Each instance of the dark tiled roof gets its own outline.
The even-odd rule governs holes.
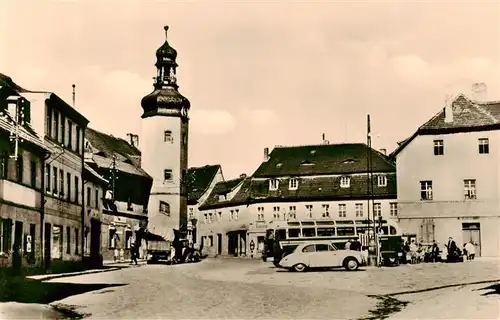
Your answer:
[[[445,108],[442,109],[429,120],[417,129],[417,131],[409,138],[401,142],[391,156],[396,156],[402,150],[418,135],[454,133],[487,130],[500,129],[500,101],[491,101],[487,102],[471,100],[461,93],[452,103],[453,121],[449,122],[445,122]]]
[[[85,132],[86,134],[86,138],[90,143],[95,154],[93,159],[96,164],[101,167],[109,167],[113,156],[116,156],[117,160],[117,169],[132,174],[145,176],[146,177],[151,177],[139,166],[141,152],[123,139],[119,138],[103,133],[91,128],[87,128]]]
[[[1,73],[0,74],[0,86],[6,86],[11,88],[19,92],[26,92],[29,91],[25,89],[16,84],[10,77]]]
[[[329,174],[347,174],[367,172],[367,154],[369,150],[367,145],[362,143],[353,143],[351,144],[338,144],[309,146],[287,147],[277,147],[270,153],[268,161],[262,163],[253,175],[255,177],[299,176]],[[373,172],[392,172],[396,171],[394,162],[390,158],[375,150],[371,149],[373,166]]]
[[[193,167],[188,169],[186,176],[188,195],[188,205],[196,204],[200,197],[206,192],[216,175],[220,168],[220,165],[207,165],[202,167]]]
[[[250,178],[239,178],[230,180],[218,182],[214,187],[207,199],[200,207],[201,210],[210,208],[227,206],[239,204],[242,200],[246,199],[246,194],[244,186],[246,182],[250,182]],[[243,181],[244,179],[245,181],[243,184],[241,189],[234,195],[232,199],[222,201],[218,200],[220,195],[225,195],[229,193]]]

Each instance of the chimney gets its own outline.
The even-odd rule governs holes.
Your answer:
[[[382,154],[387,155],[387,150],[384,148],[383,148],[379,150]]]
[[[452,97],[450,94],[447,94],[445,100],[445,106],[444,110],[445,118],[445,123],[452,123],[453,121],[453,111],[452,106],[453,102]]]
[[[240,173],[240,178],[244,179],[248,176],[244,173],[242,173],[241,175]]]
[[[479,101],[486,101],[487,99],[487,85],[483,82],[479,83],[474,83],[472,86],[472,100]]]
[[[138,149],[139,149],[139,136],[136,134],[131,133],[127,133],[127,139],[129,144],[134,147]]]
[[[267,147],[265,148],[264,149],[264,161],[268,161],[269,159],[269,148]]]
[[[322,135],[323,144],[327,145],[330,143],[328,142],[330,141],[326,140],[326,136],[324,132]]]

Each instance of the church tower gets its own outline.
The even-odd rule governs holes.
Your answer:
[[[188,130],[190,102],[178,92],[176,76],[177,62],[176,64],[177,51],[168,44],[168,26],[164,27],[166,38],[164,43],[156,52],[156,62],[157,74],[154,81],[154,91],[142,99],[141,104],[143,111],[141,126],[141,145],[141,158],[142,168],[154,179],[148,204],[148,230],[173,241],[173,230],[180,230],[183,237],[187,228],[187,191],[184,179],[187,171],[188,159]]]

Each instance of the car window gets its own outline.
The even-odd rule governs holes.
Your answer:
[[[335,246],[331,245],[327,246],[329,247],[329,251],[336,251],[337,250]]]
[[[327,244],[316,244],[316,248],[315,248],[317,252],[320,251],[329,251],[329,245]]]
[[[302,251],[303,252],[315,252],[315,246],[313,245],[309,245],[305,247],[304,247]]]
[[[339,249],[332,243],[329,245],[332,247],[332,251],[336,251]]]

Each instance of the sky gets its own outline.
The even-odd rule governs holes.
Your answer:
[[[262,161],[264,147],[321,144],[323,132],[330,143],[366,142],[366,116],[370,113],[374,148],[392,150],[443,107],[446,94],[470,94],[473,82],[485,82],[488,87],[488,100],[500,100],[500,2],[375,1],[162,1],[41,1],[0,0],[0,70],[26,89],[52,91],[71,104],[72,83],[76,83],[76,109],[90,120],[90,127],[124,138],[128,132],[141,134],[141,98],[152,91],[156,49],[163,44],[165,37],[163,26],[169,24],[168,41],[178,52],[177,78],[180,92],[191,101],[189,148],[189,165],[221,164],[226,179],[252,173]]]

